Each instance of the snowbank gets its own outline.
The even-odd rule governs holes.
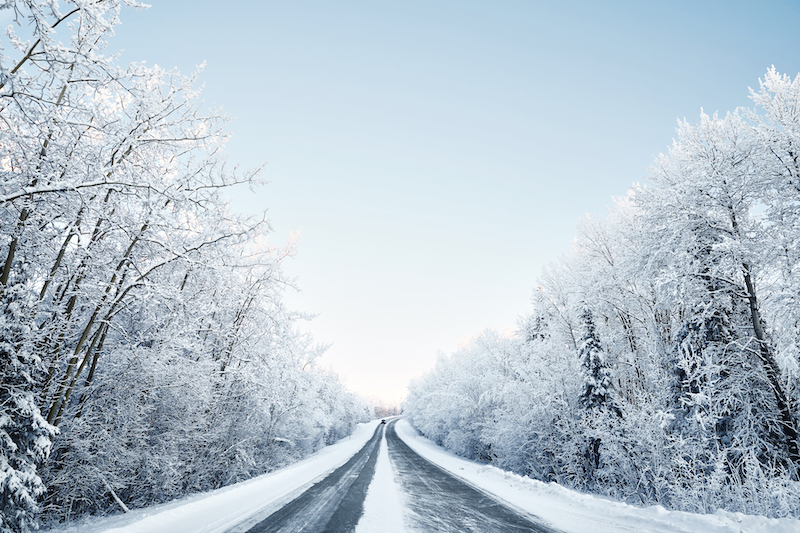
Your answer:
[[[474,485],[546,521],[556,528],[566,532],[583,533],[589,531],[596,533],[634,532],[639,533],[800,533],[800,521],[791,519],[776,519],[719,511],[714,514],[706,515],[667,510],[660,506],[641,508],[569,490],[555,483],[545,483],[504,471],[495,467],[474,462],[453,455],[417,433],[405,419],[401,419],[396,425],[397,434],[413,449],[425,458]]]
[[[201,533],[218,533],[228,530],[257,515],[266,516],[297,496],[314,482],[345,463],[372,437],[379,420],[360,425],[352,435],[331,446],[326,447],[305,459],[286,468],[243,482],[210,492],[192,496],[169,503],[136,510],[126,514],[85,520],[63,528],[51,529],[49,533],[174,533],[178,531]]]

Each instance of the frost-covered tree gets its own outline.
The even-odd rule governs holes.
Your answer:
[[[786,395],[772,340],[768,337],[757,289],[759,279],[768,271],[765,232],[751,213],[754,206],[765,200],[764,183],[757,157],[758,147],[749,127],[737,113],[722,118],[702,114],[698,124],[680,123],[678,139],[668,155],[663,157],[651,176],[652,186],[639,191],[637,197],[646,215],[647,224],[655,244],[648,257],[652,277],[662,289],[678,295],[676,303],[683,311],[684,317],[677,351],[680,386],[689,392],[681,401],[691,403],[704,398],[717,403],[713,423],[702,426],[729,451],[727,458],[733,471],[742,468],[747,449],[754,449],[765,466],[779,464],[793,472],[799,463],[796,422]]]
[[[669,507],[706,512],[721,508],[779,516],[800,516],[800,482],[797,478],[800,407],[800,317],[798,310],[800,252],[797,248],[800,206],[800,79],[778,74],[773,67],[750,95],[756,107],[722,116],[701,114],[696,122],[680,121],[676,141],[650,172],[647,186],[634,186],[627,196],[616,200],[607,218],[582,220],[571,255],[546,269],[534,294],[534,311],[524,322],[518,335],[505,341],[503,350],[489,344],[456,352],[411,389],[406,413],[421,431],[435,436],[464,433],[477,436],[490,451],[489,460],[518,472],[638,503],[659,503]],[[481,379],[481,410],[439,412],[420,399],[437,393],[446,402],[454,373],[460,382]],[[469,354],[472,349],[484,355],[479,367]],[[582,311],[583,303],[592,310],[588,318]],[[624,417],[608,406],[611,399]]]
[[[578,344],[578,356],[585,373],[583,387],[581,395],[581,402],[588,410],[616,409],[612,393],[613,389],[610,367],[608,363],[607,356],[603,349],[597,334],[592,313],[588,306],[583,305],[581,316],[583,327],[583,332]]]
[[[612,411],[619,412],[612,395],[613,386],[610,368],[608,361],[597,334],[591,311],[588,306],[584,305],[581,312],[583,331],[578,343],[578,355],[583,371],[583,389],[580,396],[581,405],[588,411],[584,414],[584,423],[587,433],[587,439],[585,455],[586,459],[586,476],[593,479],[596,471],[602,467],[601,448],[603,440],[602,434],[609,424],[608,414]]]
[[[0,377],[0,531],[7,532],[27,531],[35,522],[39,507],[38,500],[44,492],[45,488],[37,469],[49,456],[55,429],[42,418],[32,390],[37,374],[41,371],[40,360],[30,349],[31,301],[33,297],[28,281],[23,275],[17,275],[7,280],[0,288]],[[24,274],[25,269],[21,268],[19,274]]]
[[[269,224],[261,217],[238,217],[229,212],[225,191],[230,185],[258,185],[257,170],[228,169],[222,156],[227,118],[203,105],[196,88],[198,72],[190,76],[142,64],[122,65],[106,49],[123,6],[142,7],[131,0],[76,1],[12,0],[0,5],[15,15],[20,38],[12,28],[0,56],[0,281],[3,286],[24,278],[27,296],[24,320],[18,312],[6,322],[25,332],[23,341],[10,342],[28,374],[18,376],[26,395],[18,410],[46,429],[61,428],[49,459],[39,470],[46,485],[45,520],[57,521],[85,513],[104,513],[170,500],[187,493],[221,487],[291,462],[344,435],[365,416],[363,404],[314,362],[321,350],[294,327],[304,316],[286,309],[281,298],[292,284],[281,272],[282,261],[295,250],[293,242],[278,247],[269,242]],[[41,493],[32,469],[30,495]],[[26,407],[40,408],[44,421],[35,418]],[[31,469],[45,456],[32,454]]]
[[[776,332],[773,337],[776,347],[775,359],[782,371],[782,378],[787,387],[787,395],[796,418],[800,412],[800,313],[798,298],[800,294],[800,249],[797,245],[800,214],[797,201],[800,196],[800,155],[797,150],[800,143],[800,75],[793,79],[771,67],[760,81],[759,91],[751,90],[750,96],[756,107],[752,110],[744,110],[743,114],[750,124],[757,142],[759,172],[763,179],[764,235],[770,244],[767,250],[772,281],[764,312],[768,324],[774,324]]]

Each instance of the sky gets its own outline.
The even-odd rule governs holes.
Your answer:
[[[264,165],[261,177],[269,183],[256,191],[238,190],[230,194],[232,209],[242,213],[268,213],[276,246],[299,235],[297,253],[283,265],[300,290],[285,295],[288,306],[317,316],[299,327],[330,347],[318,362],[338,372],[352,390],[392,402],[405,396],[407,382],[432,367],[439,353],[448,354],[487,327],[513,332],[519,318],[531,310],[530,296],[544,267],[568,253],[581,216],[599,216],[635,182],[643,183],[654,158],[671,144],[677,120],[749,105],[748,92],[771,65],[794,77],[800,70],[800,1],[547,2],[514,0],[340,1],[151,0],[149,10],[124,9],[109,51],[122,50],[120,62],[143,61],[188,73],[203,63],[204,100],[233,117],[227,160],[244,168]]]

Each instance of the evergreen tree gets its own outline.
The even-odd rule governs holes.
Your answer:
[[[601,453],[603,427],[610,423],[607,416],[610,410],[619,415],[620,411],[612,397],[613,384],[606,353],[603,349],[596,331],[591,311],[588,306],[584,305],[582,311],[581,318],[584,330],[578,344],[578,354],[584,373],[583,388],[580,399],[581,404],[586,408],[584,423],[587,439],[584,455],[586,462],[585,467],[586,483],[594,482],[595,474],[603,465]]]
[[[37,500],[46,490],[36,470],[48,457],[55,429],[43,419],[33,397],[30,387],[41,361],[28,348],[31,294],[24,281],[12,279],[3,291],[0,303],[0,532],[26,532],[35,522],[35,515],[39,510]]]
[[[591,311],[588,307],[584,305],[581,316],[585,330],[579,341],[578,355],[585,372],[583,391],[581,395],[581,403],[590,410],[596,410],[607,408],[617,411],[618,409],[611,395],[613,388],[610,370],[606,355],[598,338]]]

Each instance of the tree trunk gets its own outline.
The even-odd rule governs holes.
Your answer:
[[[799,479],[798,470],[800,466],[800,450],[798,450],[798,429],[790,409],[788,400],[780,381],[781,373],[765,335],[762,325],[754,285],[751,277],[749,264],[744,263],[742,271],[746,288],[752,324],[758,344],[758,355],[763,365],[779,410],[781,419],[781,428],[785,437],[791,466],[791,474],[794,480]]]

